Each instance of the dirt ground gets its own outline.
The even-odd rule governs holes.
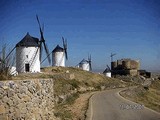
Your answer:
[[[68,108],[71,112],[73,116],[73,120],[84,120],[85,118],[85,113],[88,108],[88,102],[90,97],[95,93],[97,92],[92,92],[88,93],[80,94],[79,98],[75,100],[74,104],[72,105]]]

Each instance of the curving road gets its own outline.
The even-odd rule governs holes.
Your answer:
[[[87,110],[87,120],[160,120],[160,114],[143,106],[143,105],[138,104],[125,99],[118,94],[119,91],[124,89],[116,89],[112,90],[109,90],[101,92],[94,94],[90,99],[88,112]]]

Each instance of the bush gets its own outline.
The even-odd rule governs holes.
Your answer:
[[[66,103],[71,105],[72,104],[73,104],[75,100],[79,97],[79,93],[74,93],[74,94],[70,96],[66,99]]]
[[[79,88],[79,86],[80,82],[75,80],[76,79],[72,80],[68,80],[69,84],[72,85],[73,88]]]
[[[0,80],[7,80],[12,78],[11,75],[8,74],[8,71],[2,71],[1,69],[0,74]]]

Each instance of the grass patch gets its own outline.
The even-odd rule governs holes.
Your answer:
[[[79,97],[79,93],[74,93],[73,95],[68,97],[66,100],[65,104],[69,104],[69,105],[73,104],[75,100]]]
[[[133,89],[129,89],[121,92],[120,94],[124,97],[138,103],[143,104],[147,107],[152,109],[158,112],[160,112],[160,88],[159,84],[160,86],[160,81],[158,80],[154,81],[153,82],[149,88],[148,90],[144,89],[144,87],[143,86],[139,86]]]
[[[73,114],[72,113],[68,108],[68,106],[72,105],[73,103],[74,105],[75,100],[79,97],[79,93],[74,93],[74,94],[68,97],[67,98],[65,102],[63,103],[57,104],[55,108],[55,111],[57,112],[54,113],[56,117],[61,118],[61,120],[71,120],[73,118]]]
[[[58,79],[56,81],[55,79],[54,85],[55,83],[54,88],[54,90],[56,95],[63,95],[71,92],[72,91],[77,89],[77,87],[78,89],[80,84],[79,81],[73,80]]]
[[[62,120],[71,120],[72,118],[72,114],[70,110],[66,110],[63,105],[59,105],[55,107],[55,111],[56,111],[54,114],[54,115]]]
[[[0,71],[0,81],[5,80],[11,80],[12,78],[13,77],[6,72]]]

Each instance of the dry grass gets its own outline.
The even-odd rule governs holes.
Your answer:
[[[78,86],[89,87],[93,87],[99,89],[102,87],[100,86],[105,86],[107,88],[124,87],[128,85],[128,83],[124,83],[118,79],[112,78],[107,77],[101,74],[94,73],[71,67],[49,67],[41,69],[42,73],[27,73],[19,74],[18,76],[11,78],[14,80],[30,79],[49,78],[54,78],[52,79],[57,80],[56,83],[57,84],[71,84],[76,88],[80,87]],[[58,83],[59,82],[61,83]]]
[[[123,87],[130,85],[130,83],[128,82],[122,82],[121,80],[113,78],[109,78],[101,74],[94,73],[71,67],[49,67],[41,69],[42,73],[34,73],[20,74],[12,79],[16,80],[29,79],[39,79],[46,78],[46,79],[50,78],[54,79],[54,90],[55,95],[54,95],[58,100],[57,102],[56,100],[55,111],[55,115],[63,120],[69,120],[74,119],[74,120],[78,119],[82,119],[85,112],[89,96],[85,95],[80,95],[83,93],[89,92],[97,90],[108,89],[114,88]],[[63,96],[62,98],[60,97]]]
[[[55,113],[54,113],[56,117],[60,118],[62,120],[71,120],[72,119],[74,114],[72,113],[70,109],[67,109],[74,104],[76,99],[79,97],[79,94],[77,93],[73,94],[72,96],[68,97],[64,103],[56,104],[55,109]]]
[[[3,80],[13,79],[12,78],[12,76],[8,74],[8,71],[5,71],[1,70],[0,73],[0,81]]]
[[[154,80],[149,88],[149,90],[144,89],[144,87],[143,86],[139,86],[133,89],[129,89],[121,92],[120,94],[124,97],[131,100],[141,104],[143,104],[147,107],[152,109],[158,112],[160,112],[160,80],[155,80],[155,82]]]
[[[80,94],[79,98],[75,100],[74,104],[73,104],[70,106],[68,106],[68,110],[72,111],[71,112],[71,114],[75,115],[71,118],[74,120],[83,120],[87,117],[85,115],[88,108],[88,106],[89,98],[95,93],[97,92],[87,92],[89,93]]]
[[[63,120],[69,120],[74,119],[72,120],[82,119],[80,120],[84,119],[84,115],[87,108],[87,105],[90,94],[86,93],[86,92],[90,91],[101,90],[101,86],[104,86],[109,89],[110,88],[123,87],[129,85],[124,83],[117,79],[109,78],[103,75],[90,72],[84,71],[83,70],[71,67],[64,67],[66,68],[60,67],[51,67],[49,68],[45,68],[41,71],[45,72],[41,74],[46,77],[48,75],[55,80],[54,84],[55,88],[55,96],[64,95],[65,95],[74,91],[77,91],[77,93],[71,96],[64,102],[63,100],[59,101],[57,105],[56,106],[55,115]],[[81,93],[85,93],[86,94],[81,94]],[[91,88],[93,89],[88,89]]]

